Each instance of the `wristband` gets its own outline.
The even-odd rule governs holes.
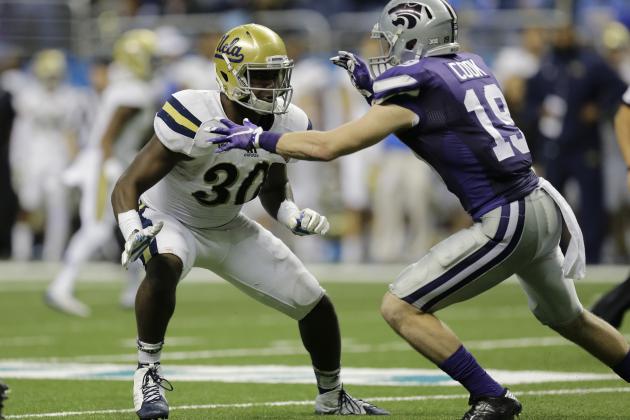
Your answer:
[[[258,148],[259,147],[263,149],[272,153],[276,153],[276,146],[282,134],[264,131],[256,136],[254,142],[254,147]]]
[[[292,229],[295,225],[295,220],[291,220],[297,212],[298,214],[300,210],[297,205],[293,202],[285,199],[280,205],[278,210],[276,219],[281,223],[288,227]]]
[[[126,241],[134,231],[139,231],[143,229],[141,220],[138,212],[134,209],[118,214],[118,224],[123,236]]]

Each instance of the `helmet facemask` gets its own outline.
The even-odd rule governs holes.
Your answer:
[[[228,70],[232,72],[238,84],[231,93],[230,98],[241,105],[262,114],[279,114],[286,113],[291,102],[293,89],[290,84],[292,71],[294,66],[293,61],[284,56],[271,56],[266,58],[266,63],[244,63],[237,69],[231,64],[228,57],[224,54],[223,58],[228,65]]]

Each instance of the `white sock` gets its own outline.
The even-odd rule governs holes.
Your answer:
[[[63,295],[73,295],[77,276],[78,275],[79,267],[77,264],[70,263],[66,263],[61,271],[47,289],[52,293],[55,293]]]
[[[320,393],[334,389],[341,386],[340,377],[340,368],[333,371],[321,371],[314,367],[314,372],[316,377],[317,383],[318,388],[320,389]]]
[[[33,245],[33,231],[29,224],[24,222],[16,222],[12,229],[12,258],[17,261],[27,261],[32,259]]]
[[[138,339],[137,341],[138,355],[138,364],[141,365],[156,364],[160,362],[161,352],[164,342],[160,342],[155,344],[146,343]]]

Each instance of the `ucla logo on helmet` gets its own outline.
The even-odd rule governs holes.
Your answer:
[[[424,18],[431,20],[433,15],[429,8],[421,4],[415,3],[402,3],[389,10],[388,13],[392,20],[392,24],[396,26],[403,26],[407,29],[411,29],[418,25]]]
[[[241,52],[241,47],[236,44],[241,39],[237,37],[231,40],[228,45],[227,42],[228,35],[224,34],[217,46],[215,57],[222,59],[223,55],[227,55],[231,62],[235,63],[239,63],[244,60],[244,56]]]

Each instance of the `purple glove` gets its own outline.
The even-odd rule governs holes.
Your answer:
[[[252,123],[247,118],[243,120],[243,125],[237,124],[227,119],[221,119],[220,122],[226,127],[216,127],[208,128],[207,132],[222,135],[209,141],[219,146],[214,153],[222,153],[234,149],[240,149],[252,151],[259,147],[275,154],[276,146],[281,134],[266,132],[260,127]]]
[[[331,57],[330,61],[334,64],[346,70],[350,77],[353,86],[365,97],[369,104],[371,104],[373,93],[373,81],[367,65],[364,60],[350,52],[342,51],[338,51],[338,56]]]

